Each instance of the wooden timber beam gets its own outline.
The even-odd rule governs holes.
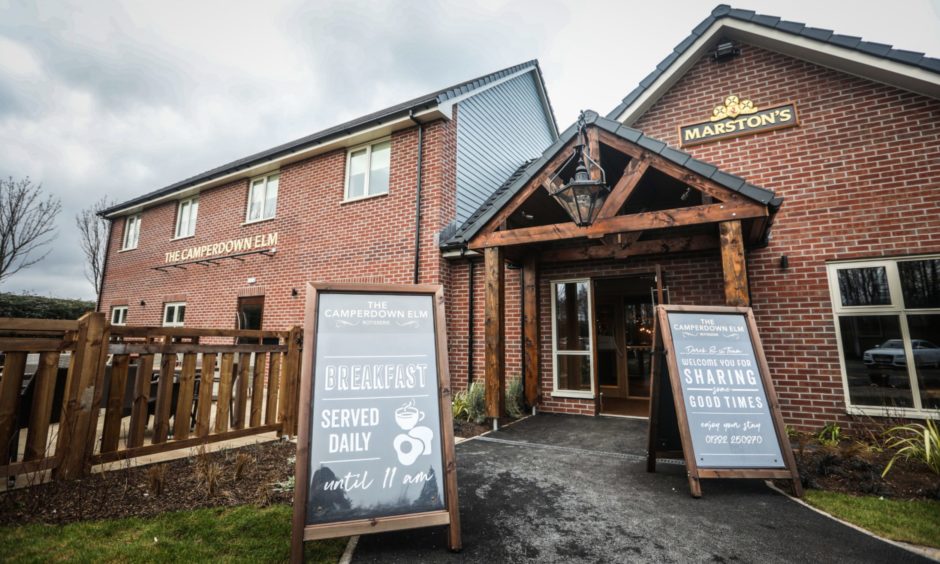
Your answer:
[[[758,207],[762,205],[749,199],[738,193],[690,171],[683,167],[659,155],[603,130],[599,130],[600,141],[607,145],[636,159],[644,158],[649,160],[650,166],[675,179],[723,202],[747,202]]]
[[[485,288],[485,311],[484,315],[485,331],[485,404],[487,417],[499,417],[504,413],[505,401],[505,352],[504,283],[505,273],[503,249],[496,247],[491,247],[484,250]]]
[[[590,226],[580,227],[571,222],[524,228],[495,232],[475,238],[471,248],[483,248],[582,238],[600,238],[608,234],[709,223],[766,216],[768,212],[764,206],[716,204],[689,207],[617,216],[599,220]]]
[[[616,216],[626,201],[630,197],[649,166],[649,160],[644,157],[631,159],[621,177],[611,191],[598,214],[599,219],[609,218]]]
[[[536,256],[527,256],[523,263],[523,303],[524,317],[523,321],[524,355],[524,386],[526,405],[535,406],[539,402],[540,394],[539,348],[540,344],[539,335],[539,317],[537,260]]]
[[[679,237],[666,239],[636,242],[622,249],[616,249],[602,245],[590,245],[545,251],[539,255],[539,259],[545,262],[568,262],[586,260],[609,259],[621,259],[633,256],[653,254],[683,252],[715,249],[719,249],[719,239],[713,236],[700,235],[692,237]]]
[[[721,254],[724,279],[725,297],[726,305],[749,307],[749,295],[742,233],[740,220],[722,222],[719,225]]]
[[[487,234],[494,232],[537,190],[543,187],[551,193],[548,182],[551,177],[566,160],[571,157],[572,151],[577,141],[576,136],[562,148],[548,164],[543,167],[539,173],[507,202],[499,212],[486,223],[474,240]]]
[[[588,155],[594,161],[602,168],[598,131],[596,127],[586,128],[586,136]],[[600,180],[601,176],[599,168],[591,168],[589,173],[592,180]]]

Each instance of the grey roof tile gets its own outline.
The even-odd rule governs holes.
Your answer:
[[[684,152],[667,146],[660,154],[664,157],[677,164],[683,166],[692,158],[690,154]]]
[[[617,130],[616,134],[633,143],[637,143],[643,135],[641,131],[624,125],[620,125]]]
[[[890,45],[864,41],[857,37],[836,34],[831,30],[809,27],[799,22],[784,21],[775,16],[758,14],[750,10],[735,9],[726,4],[720,4],[713,9],[709,16],[697,25],[686,38],[681,41],[670,54],[657,65],[657,71],[667,72],[677,59],[691,47],[713,23],[723,18],[729,18],[741,21],[747,21],[768,28],[826,43],[854,50],[870,55],[894,61],[934,72],[940,72],[940,59],[927,57],[920,53],[896,49]],[[606,116],[615,119],[634,103],[654,81],[652,72]]]
[[[144,204],[149,201],[215,178],[250,167],[256,164],[307,148],[316,146],[335,137],[340,137],[358,129],[380,123],[401,115],[407,115],[409,111],[427,109],[509,75],[530,67],[536,69],[541,81],[541,72],[537,60],[532,60],[457,84],[430,93],[360,117],[295,140],[228,163],[143,195],[120,203],[100,212],[103,216],[128,207]],[[551,119],[556,120],[552,114]]]
[[[640,83],[640,87],[647,88],[654,83],[656,79],[661,75],[663,71],[657,69],[647,75]]]
[[[828,42],[837,45],[853,49],[857,47],[861,41],[861,37],[843,35],[839,34],[834,34],[829,38]]]
[[[685,166],[694,172],[706,178],[710,178],[718,169],[712,165],[703,162],[693,158],[688,161]]]
[[[802,36],[821,41],[826,41],[833,35],[833,31],[830,30],[812,27],[806,27],[802,30],[801,34]]]
[[[656,153],[660,153],[667,145],[666,143],[644,135],[639,140],[637,144],[640,146]]]
[[[734,175],[718,170],[709,178],[714,181],[730,189],[737,191],[747,182],[744,179]]]

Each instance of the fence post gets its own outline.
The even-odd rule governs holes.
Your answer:
[[[286,375],[287,389],[283,390],[286,396],[287,408],[282,425],[283,433],[292,436],[297,436],[299,400],[299,381],[301,361],[300,347],[302,340],[302,329],[296,326],[291,328],[288,340],[288,348],[286,361],[287,367]]]
[[[104,313],[89,312],[80,318],[75,350],[69,365],[65,396],[60,420],[57,452],[61,457],[60,463],[53,473],[54,479],[68,479],[77,477],[84,473],[88,457],[93,451],[104,370],[106,348],[104,344],[106,329]]]

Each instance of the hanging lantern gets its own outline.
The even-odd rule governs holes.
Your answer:
[[[551,193],[557,202],[562,206],[577,225],[582,227],[591,225],[595,220],[610,191],[606,183],[606,175],[602,167],[595,161],[591,157],[585,149],[584,131],[586,126],[583,111],[578,118],[578,143],[575,147],[572,155],[551,179],[553,186],[556,178],[573,160],[577,159],[577,165],[574,176],[564,185]]]

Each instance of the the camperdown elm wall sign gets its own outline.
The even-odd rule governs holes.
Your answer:
[[[439,286],[309,285],[314,311],[309,310],[305,330],[313,333],[305,342],[297,481],[294,534],[310,539],[434,525],[451,525],[452,533],[449,543],[452,549],[459,549],[459,524],[456,518],[456,488],[449,383],[446,367],[446,341],[443,330],[443,289]]]
[[[723,104],[715,107],[709,120],[689,125],[679,126],[680,146],[690,146],[745,135],[797,126],[799,122],[795,103],[788,103],[763,109],[756,107],[751,100],[732,95],[726,98]]]

